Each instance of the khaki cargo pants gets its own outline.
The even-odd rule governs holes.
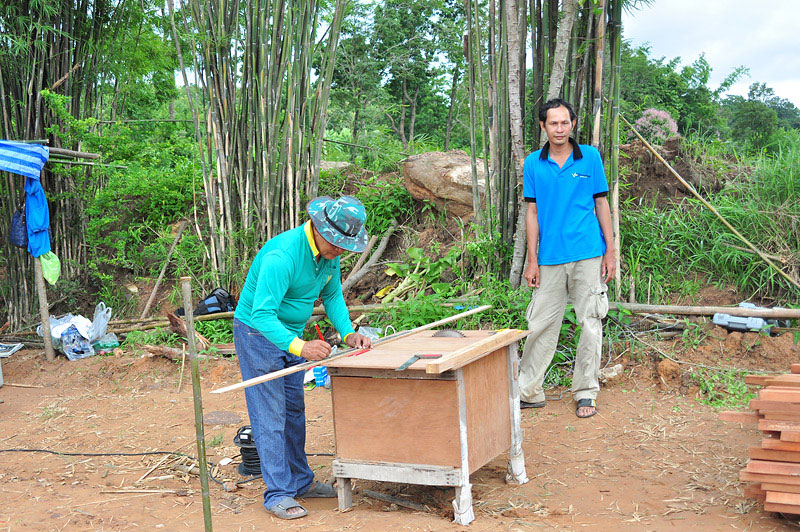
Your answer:
[[[573,302],[581,333],[577,349],[572,385],[572,392],[576,401],[583,399],[595,399],[599,390],[598,378],[602,347],[602,319],[606,316],[608,309],[607,287],[601,277],[602,256],[559,265],[540,266],[540,288],[534,290],[531,301],[526,310],[527,326],[532,332],[527,339],[520,364],[519,384],[522,400],[528,402],[545,402],[543,383],[546,371],[554,356],[568,298]]]

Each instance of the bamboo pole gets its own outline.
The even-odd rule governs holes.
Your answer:
[[[610,167],[612,180],[611,200],[612,224],[615,254],[615,278],[614,293],[617,300],[621,294],[621,247],[619,199],[619,125],[621,90],[621,18],[622,0],[614,0],[612,7],[612,20],[613,34],[611,63],[613,68],[612,96],[613,100],[611,116],[611,134],[612,140],[611,163]]]
[[[164,264],[162,268],[146,304],[141,314],[140,319],[144,319],[146,316],[155,298],[159,286],[164,276],[165,272],[175,248],[178,243],[179,242],[187,222],[182,220],[172,244],[169,250]]]
[[[42,327],[42,332],[45,349],[46,359],[51,362],[55,360],[55,353],[53,345],[49,320],[49,314],[45,284],[43,276],[40,257],[34,257],[35,279],[37,289]]]
[[[326,359],[318,361],[311,361],[256,377],[239,383],[211,391],[212,395],[241,389],[286,376],[287,375],[306,370],[316,366],[326,366],[331,362],[347,356],[351,356],[362,353],[370,349],[366,349],[358,350],[354,349],[348,349]],[[484,311],[492,307],[491,305],[485,305],[406,331],[402,331],[390,336],[378,340],[374,345],[384,345],[388,343],[411,335],[426,330]]]
[[[691,184],[684,180],[662,156],[655,149],[634,127],[621,113],[620,118],[654,155],[685,188],[705,206],[736,236],[743,242],[779,274],[800,290],[800,282],[790,276],[777,266],[767,255],[757,248],[728,222],[714,207],[697,192]]]
[[[50,155],[61,155],[79,158],[96,159],[100,158],[100,154],[84,152],[77,151],[60,148],[49,147],[49,151]]]
[[[800,319],[800,309],[771,308],[767,309],[756,309],[737,307],[713,306],[688,306],[666,305],[653,305],[617,302],[610,302],[609,309],[623,309],[638,314],[669,314],[699,316],[710,316],[719,313],[742,317],[756,317],[772,319]]]
[[[183,298],[187,328],[191,369],[197,448],[200,473],[205,532],[213,532],[208,481],[208,473],[204,435],[202,399],[197,352],[195,341],[193,311],[191,304],[191,277],[182,277],[180,280]]]

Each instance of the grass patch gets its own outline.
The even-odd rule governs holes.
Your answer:
[[[733,409],[744,409],[756,395],[749,391],[744,381],[744,372],[733,370],[716,371],[703,368],[699,368],[691,374],[692,380],[698,385],[703,396],[700,402],[716,409],[728,408]]]

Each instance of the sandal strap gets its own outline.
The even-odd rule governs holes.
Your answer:
[[[577,401],[577,406],[578,408],[585,407],[595,407],[596,409],[596,400],[594,399],[590,399],[586,398],[588,399],[581,399]]]
[[[274,505],[271,509],[277,508],[283,510],[288,510],[292,508],[298,507],[304,510],[306,509],[294,499],[290,497],[285,497]]]

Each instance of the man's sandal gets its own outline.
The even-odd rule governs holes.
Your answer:
[[[520,408],[524,409],[527,408],[542,408],[546,406],[546,402],[545,401],[537,402],[529,402],[522,400],[520,402]]]
[[[582,399],[577,401],[576,416],[580,418],[587,418],[593,416],[597,413],[596,402],[594,399]],[[591,407],[595,409],[589,415],[580,415],[579,410],[584,407]]]
[[[302,494],[298,495],[298,498],[332,498],[337,497],[337,490],[330,484],[322,483],[318,481],[314,481],[309,488],[309,489]]]
[[[291,497],[285,497],[269,509],[267,510],[281,519],[290,520],[300,518],[306,516],[308,513],[306,509]],[[293,514],[287,513],[290,508],[300,508],[302,512]]]

